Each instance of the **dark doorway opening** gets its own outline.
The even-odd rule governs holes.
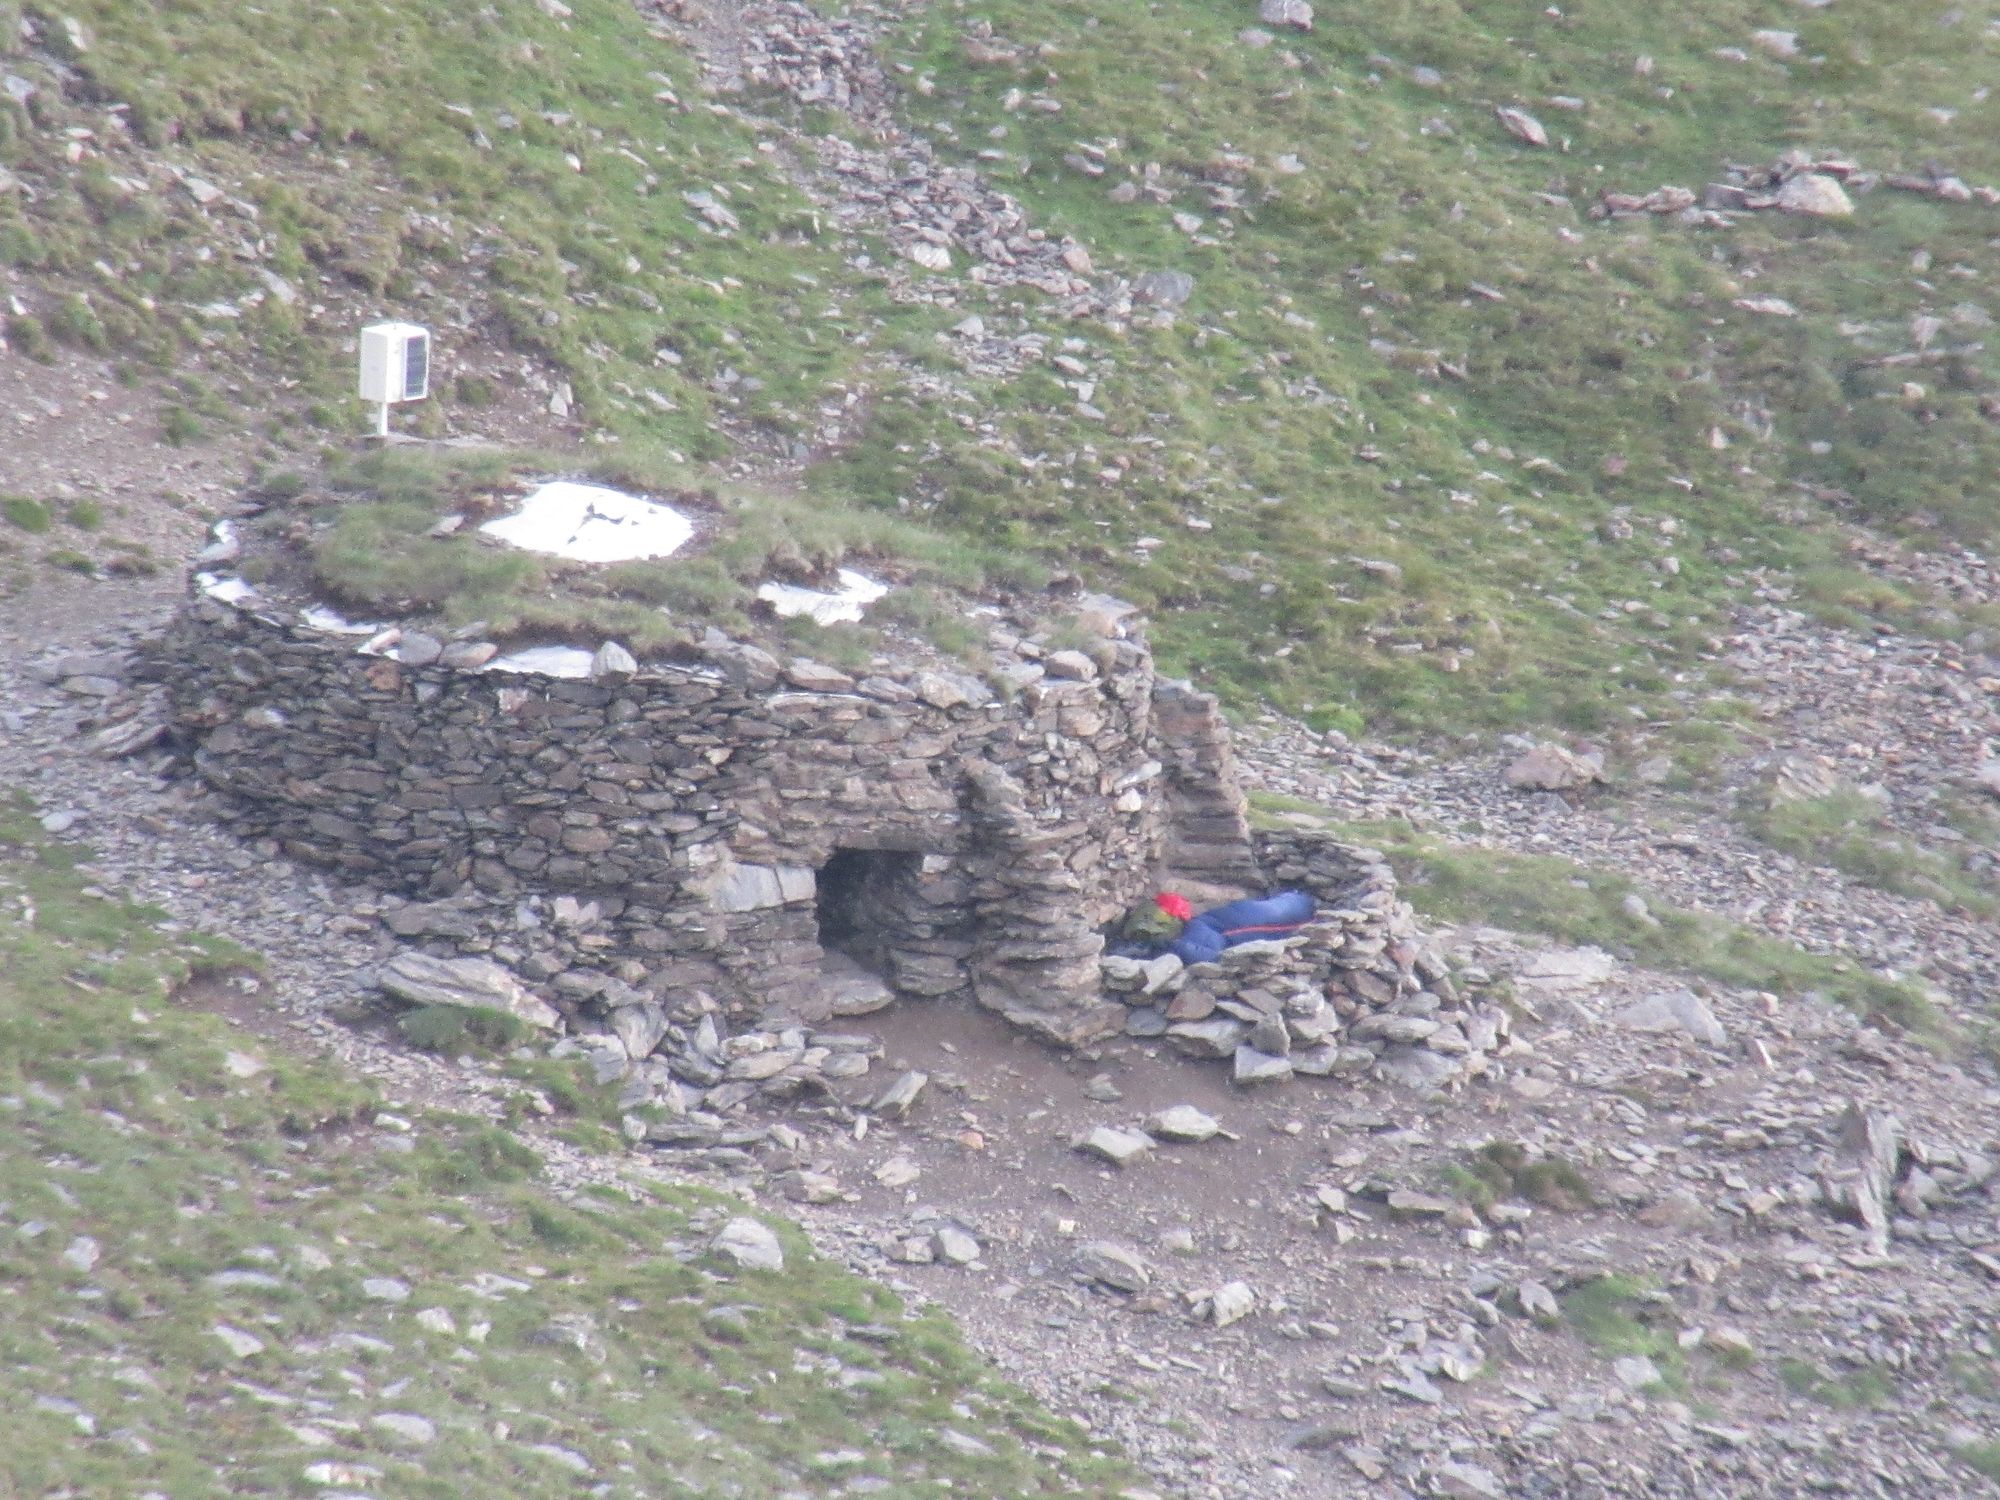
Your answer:
[[[826,951],[844,954],[879,974],[886,970],[888,948],[907,935],[908,913],[921,868],[921,854],[898,851],[843,848],[835,850],[817,873],[817,915],[819,944]]]

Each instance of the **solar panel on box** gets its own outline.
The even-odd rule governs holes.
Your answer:
[[[430,360],[430,331],[418,325],[396,322],[386,322],[363,327],[359,342],[359,396],[378,407],[377,433],[386,435],[388,405],[427,398]]]

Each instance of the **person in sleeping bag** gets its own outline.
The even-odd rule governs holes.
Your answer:
[[[1202,913],[1189,920],[1169,949],[1188,964],[1214,961],[1226,949],[1247,942],[1285,938],[1313,917],[1315,906],[1311,896],[1302,891],[1290,890],[1259,898],[1246,898]]]

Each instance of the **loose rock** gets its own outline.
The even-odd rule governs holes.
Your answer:
[[[746,1217],[739,1217],[730,1220],[714,1238],[710,1245],[714,1250],[746,1269],[776,1272],[784,1269],[785,1259],[782,1245],[773,1231],[757,1220]]]

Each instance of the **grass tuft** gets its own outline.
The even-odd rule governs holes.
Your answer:
[[[1837,791],[1821,797],[1777,802],[1752,815],[1749,825],[1760,840],[1803,861],[1832,868],[1864,884],[1902,896],[1931,901],[1945,909],[1989,918],[2000,909],[1985,877],[1968,868],[1964,855],[1954,857],[1899,833],[1889,824],[1885,802],[1857,791]]]
[[[1484,1215],[1502,1198],[1517,1197],[1560,1211],[1577,1211],[1597,1206],[1587,1176],[1572,1163],[1553,1157],[1536,1157],[1515,1141],[1491,1141],[1467,1154],[1461,1161],[1448,1163],[1440,1170],[1443,1186]]]
[[[409,1043],[420,1050],[443,1055],[499,1055],[517,1045],[529,1030],[525,1022],[507,1012],[490,1008],[440,1005],[415,1007],[398,1018],[398,1028]]]
[[[15,529],[32,534],[44,534],[50,530],[54,519],[51,508],[41,501],[22,496],[0,497],[0,517]]]
[[[1990,1481],[2000,1484],[2000,1438],[1992,1441],[1965,1444],[1955,1449],[1955,1455],[1959,1460]]]
[[[1893,1377],[1880,1365],[1860,1365],[1835,1373],[1826,1372],[1810,1360],[1788,1356],[1777,1362],[1778,1375],[1787,1388],[1838,1411],[1870,1410],[1883,1406],[1893,1399],[1896,1387]]]
[[[1671,1327],[1662,1325],[1652,1287],[1640,1279],[1611,1273],[1585,1282],[1559,1297],[1564,1318],[1585,1342],[1609,1359],[1638,1355],[1651,1360],[1660,1373],[1662,1386],[1671,1393],[1684,1394],[1688,1387],[1685,1356]]]

